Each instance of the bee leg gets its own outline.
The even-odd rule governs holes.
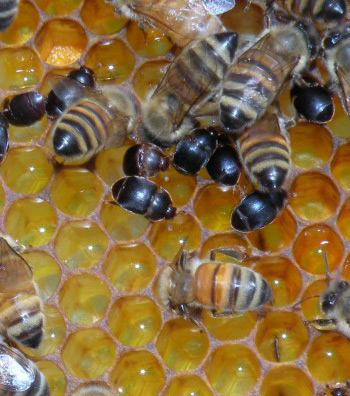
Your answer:
[[[230,316],[232,315],[237,316],[238,314],[232,310],[225,310],[221,312],[218,312],[216,309],[212,309],[211,312],[213,317],[223,317]]]
[[[246,256],[247,255],[237,250],[230,248],[217,248],[219,249],[214,249],[210,251],[210,261],[215,261],[216,255],[216,253],[220,253],[227,256],[237,260],[239,261],[243,261],[245,258]]]
[[[326,327],[332,325],[332,326],[336,325],[337,321],[336,319],[313,319],[315,320],[306,321],[306,323],[310,324],[314,324],[313,323],[321,327]],[[327,329],[328,331],[328,328]]]
[[[190,314],[188,309],[186,305],[184,304],[179,304],[181,305],[177,306],[177,311],[185,320],[189,320],[190,321],[198,327],[199,327],[201,332],[203,332],[203,331],[199,322]]]
[[[280,362],[281,360],[280,354],[279,341],[277,336],[275,336],[274,341],[274,347],[275,357],[277,362]]]

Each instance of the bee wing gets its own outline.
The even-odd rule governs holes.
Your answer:
[[[204,6],[209,13],[213,15],[217,15],[222,14],[234,8],[237,1],[233,0],[202,0]]]
[[[3,390],[7,392],[23,392],[29,389],[35,380],[35,373],[34,366],[19,352],[12,348],[8,347],[5,343],[1,342],[0,345],[0,390]]]
[[[96,93],[94,89],[83,85],[76,81],[70,78],[64,76],[56,75],[51,75],[48,79],[48,83],[52,90],[58,98],[60,100],[65,104],[66,108],[70,107],[83,97],[95,97]]]
[[[344,108],[347,113],[348,117],[350,117],[350,78],[349,73],[348,73],[341,67],[337,66],[336,71],[340,84],[339,83],[342,95],[341,96],[342,104]]]
[[[4,238],[0,238],[0,292],[4,292],[15,289],[17,284],[25,279],[32,279],[33,275],[32,269],[24,259],[12,248]]]

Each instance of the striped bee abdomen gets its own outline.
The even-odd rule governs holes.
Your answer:
[[[0,322],[7,330],[8,336],[19,343],[30,348],[38,348],[43,337],[43,327],[44,317],[41,308],[40,300],[32,283],[28,281],[27,284],[27,289],[14,293],[0,293]]]
[[[199,266],[194,275],[195,300],[200,304],[211,308],[226,311],[238,312],[242,311],[253,310],[264,304],[272,299],[272,293],[270,287],[261,275],[247,268],[232,264],[224,263],[205,263]]]
[[[280,57],[258,49],[251,48],[244,53],[238,58],[237,62],[230,66],[224,80],[222,93],[219,105],[221,123],[226,130],[237,133],[240,132],[251,125],[263,115],[269,105],[273,102],[280,90],[285,79],[285,71],[282,63]]]
[[[18,11],[18,0],[1,0],[0,3],[0,32],[4,31],[9,27],[13,20],[16,16]]]
[[[71,162],[83,157],[86,161],[90,158],[98,151],[103,148],[107,138],[110,126],[111,119],[106,111],[99,105],[87,100],[78,103],[63,114],[54,127],[52,142],[53,149],[55,153],[64,159],[64,162]]]
[[[241,162],[245,168],[246,172],[250,178],[258,187],[261,191],[269,191],[281,188],[290,170],[290,148],[289,141],[284,133],[280,130],[277,119],[264,118],[261,122],[257,124],[253,127],[246,130],[237,140],[237,150],[241,158]]]

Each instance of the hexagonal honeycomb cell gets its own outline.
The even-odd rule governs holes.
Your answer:
[[[45,141],[54,121],[46,116],[31,126],[9,126],[10,149],[0,168],[0,188],[1,232],[26,248],[21,254],[32,269],[46,317],[45,335],[42,345],[36,350],[24,350],[46,376],[52,396],[110,396],[114,395],[147,396],[208,396],[258,396],[330,396],[330,388],[349,379],[349,340],[337,332],[326,332],[313,320],[326,318],[320,304],[320,296],[327,287],[325,256],[328,262],[330,279],[350,279],[349,226],[349,153],[350,121],[336,93],[332,92],[336,112],[329,123],[322,125],[295,119],[297,125],[288,129],[291,145],[291,176],[286,185],[288,202],[278,218],[263,229],[243,234],[233,231],[230,222],[231,211],[252,188],[243,171],[237,187],[217,186],[204,168],[196,177],[183,176],[172,167],[151,179],[169,192],[178,211],[175,219],[153,223],[112,203],[110,186],[123,176],[123,156],[129,146],[143,139],[139,122],[122,147],[112,147],[100,152],[89,162],[80,166],[65,167],[52,161],[45,146]],[[8,29],[0,33],[1,103],[17,93],[35,90],[46,96],[52,88],[52,75],[64,76],[83,65],[90,67],[96,75],[98,92],[107,84],[132,90],[141,106],[162,80],[170,63],[181,51],[165,34],[148,24],[133,22],[115,13],[109,0],[20,0],[18,15]],[[211,251],[216,249],[215,260],[249,267],[263,276],[272,288],[274,300],[260,310],[219,316],[207,309],[195,309],[190,318],[184,318],[160,304],[157,285],[162,268],[171,263],[181,247],[209,261]],[[239,32],[241,39],[254,40],[266,26],[265,14],[257,2],[236,1],[235,7],[220,17],[227,29]],[[294,119],[296,112],[290,97],[290,82],[282,88],[278,100],[283,117]],[[313,70],[325,85],[331,80],[324,61],[319,55]],[[200,125],[218,125],[208,117]],[[227,248],[236,250],[236,256],[224,254]],[[165,149],[166,155],[172,156],[173,150]]]

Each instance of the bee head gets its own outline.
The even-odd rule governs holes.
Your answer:
[[[328,32],[322,41],[322,47],[324,50],[328,50],[333,48],[336,47],[339,43],[345,39],[350,37],[350,25],[346,24],[340,29],[334,29]]]
[[[349,283],[345,281],[333,281],[330,286],[329,289],[325,293],[322,298],[322,310],[326,313],[332,310],[334,307],[343,291],[349,287]]]

